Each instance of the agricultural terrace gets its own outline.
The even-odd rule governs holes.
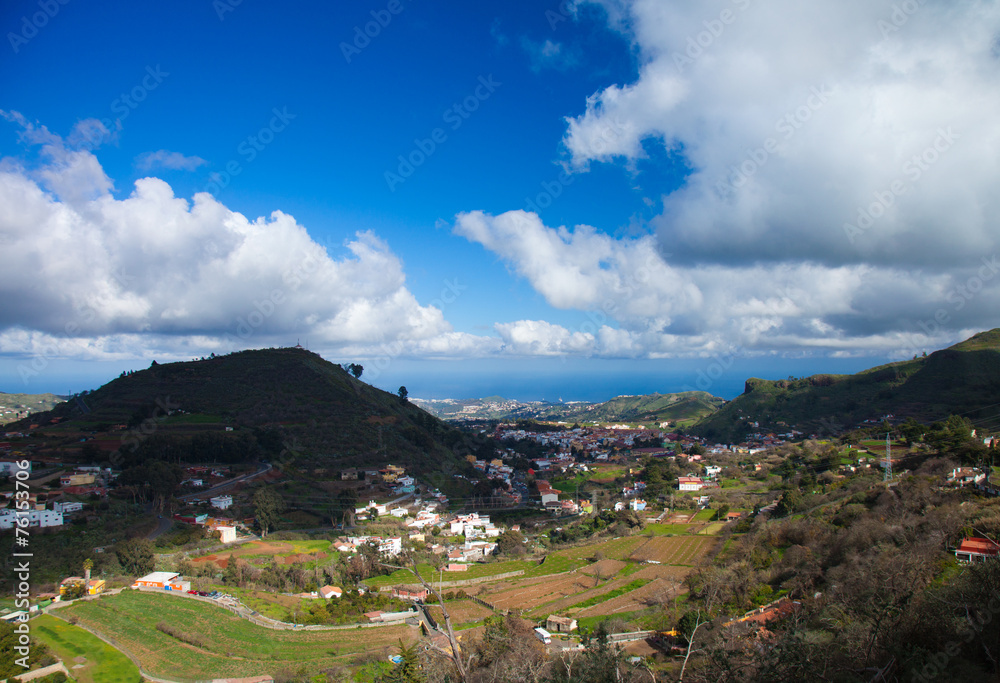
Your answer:
[[[641,545],[630,555],[629,559],[642,562],[653,561],[666,565],[696,566],[703,558],[708,557],[716,543],[716,538],[705,536],[654,536]]]
[[[679,582],[689,572],[687,568],[650,565],[643,566],[632,563],[629,567],[632,571],[609,575],[593,566],[588,574],[583,571],[525,581],[507,581],[482,588],[478,596],[499,608],[519,610],[535,617],[542,617],[554,613],[571,615],[584,610],[587,615],[614,614],[629,610],[628,605],[639,604],[642,598],[670,587],[672,582]],[[653,583],[660,579],[666,579],[635,597],[632,593]],[[633,596],[619,601],[618,596]],[[619,562],[604,559],[603,563]]]
[[[115,595],[107,595],[96,600],[78,601],[57,611],[61,618],[77,618],[79,624],[102,635],[139,660],[144,671],[176,680],[201,680],[225,677],[242,677],[289,672],[311,675],[336,665],[349,665],[366,655],[386,656],[395,651],[401,638],[404,644],[416,640],[417,630],[406,625],[319,631],[276,631],[257,626],[221,608],[200,601],[183,599],[163,594],[127,590]]]
[[[329,557],[328,551],[332,541],[324,540],[298,540],[294,541],[251,541],[233,549],[192,559],[194,564],[211,563],[224,570],[228,564],[228,559],[231,555],[235,558],[242,558],[251,563],[258,559],[267,560],[271,558],[278,558],[282,564],[290,565],[298,563],[307,564],[314,562],[321,562]]]
[[[449,613],[452,625],[456,627],[480,622],[493,614],[491,610],[471,600],[446,600],[445,605]],[[439,624],[443,624],[443,613],[439,604],[430,604],[426,607],[430,613]]]
[[[511,560],[511,561],[469,564],[467,570],[462,572],[440,572],[429,564],[419,564],[417,569],[423,579],[435,585],[440,581],[446,582],[489,577],[515,571],[525,571],[535,568],[536,562],[522,560]],[[364,581],[365,585],[374,588],[403,584],[410,584],[416,582],[416,577],[411,569],[405,568],[396,571],[389,575],[370,578]]]
[[[32,636],[49,646],[51,652],[65,663],[78,683],[137,683],[142,680],[139,670],[127,656],[82,628],[70,624],[49,615],[41,615],[31,621]]]

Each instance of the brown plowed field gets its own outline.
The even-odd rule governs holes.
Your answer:
[[[621,561],[613,559],[605,559],[581,569],[579,572],[593,576],[598,573],[605,578],[609,578],[618,574],[627,564]]]
[[[294,553],[295,548],[292,544],[283,542],[252,541],[230,551],[224,551],[217,554],[212,554],[191,559],[192,563],[212,563],[224,570],[228,564],[230,554],[236,558],[249,556],[270,555],[282,555],[288,553]],[[328,555],[322,552],[308,554],[293,554],[278,560],[287,565],[327,559]]]
[[[485,607],[471,600],[464,600],[460,601],[447,602],[446,605],[453,625],[458,625],[480,621],[492,615],[492,611]],[[430,604],[428,607],[434,619],[443,625],[443,617],[440,605]]]
[[[565,575],[545,578],[527,585],[523,582],[516,586],[500,592],[492,592],[481,597],[500,609],[518,609],[523,610],[532,609],[544,603],[563,597],[576,594],[593,586],[593,578],[580,573],[573,573]]]
[[[661,536],[651,538],[631,554],[630,559],[638,561],[655,561],[665,564],[694,566],[704,557],[710,553],[716,539],[709,537],[683,536],[665,537]]]

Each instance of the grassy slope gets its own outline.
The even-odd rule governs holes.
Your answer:
[[[673,421],[700,418],[715,412],[724,401],[704,392],[686,392],[675,394],[655,394],[639,396],[627,396],[617,397],[601,404],[578,411],[567,411],[564,419],[568,420],[606,422],[611,421]]]
[[[923,358],[876,367],[853,375],[818,375],[804,379],[768,381],[754,378],[747,380],[745,393],[696,426],[692,431],[714,439],[735,439],[749,431],[748,422],[758,421],[762,428],[775,429],[793,425],[819,431],[831,424],[850,427],[864,420],[890,413],[900,417],[911,417],[925,421],[943,418],[950,414],[964,414],[973,419],[980,417],[979,410],[996,402],[1000,389],[1000,329],[982,333],[966,341]]]
[[[113,640],[136,657],[151,674],[177,679],[208,679],[225,676],[247,676],[299,670],[303,666],[310,675],[338,664],[346,664],[358,654],[368,652],[381,654],[383,649],[414,639],[416,629],[406,626],[325,631],[276,631],[257,626],[222,609],[199,601],[153,593],[126,592],[94,601],[81,601],[60,610],[61,617],[77,616],[80,623]],[[185,643],[155,628],[161,621],[184,633],[186,638],[198,642],[198,647]]]
[[[32,635],[48,645],[55,656],[61,659],[79,683],[136,683],[142,679],[138,668],[122,653],[85,630],[67,623],[48,615],[42,615],[31,621]],[[82,668],[73,668],[78,662],[78,656],[86,659]]]
[[[410,403],[401,402],[396,396],[369,386],[316,354],[301,349],[289,348],[247,351],[205,360],[164,364],[116,379],[81,398],[87,412],[75,401],[59,404],[49,413],[33,416],[31,421],[44,423],[44,416],[62,417],[66,422],[47,429],[54,436],[99,426],[127,423],[132,416],[164,402],[188,412],[156,423],[158,434],[188,436],[198,430],[221,430],[224,425],[239,427],[278,425],[295,445],[305,451],[338,456],[346,464],[375,464],[374,460],[394,461],[418,471],[438,468],[443,460],[451,460],[451,453],[440,441],[451,429]]]

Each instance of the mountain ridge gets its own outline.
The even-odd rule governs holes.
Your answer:
[[[964,415],[974,419],[987,417],[984,410],[997,403],[1000,392],[1000,328],[977,334],[961,342],[923,357],[876,366],[852,375],[818,374],[808,377],[783,380],[746,379],[745,392],[693,427],[694,434],[721,440],[736,440],[753,431],[778,431],[791,426],[813,433],[835,433],[869,420],[891,414],[898,418],[911,418],[926,422],[945,418],[950,414]]]

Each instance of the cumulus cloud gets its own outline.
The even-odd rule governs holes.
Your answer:
[[[867,264],[828,265],[817,262],[699,264],[664,254],[653,236],[617,240],[588,226],[548,227],[533,213],[513,211],[497,216],[475,211],[458,216],[453,232],[492,251],[556,308],[581,311],[580,323],[572,329],[536,320],[495,325],[509,352],[538,355],[576,354],[617,358],[689,356],[731,350],[735,345],[747,353],[795,352],[810,351],[837,354],[881,353],[900,357],[938,347],[986,326],[1000,325],[1000,264],[994,256],[946,273]]]
[[[160,168],[174,170],[194,171],[201,166],[207,164],[206,160],[196,156],[186,156],[180,153],[161,149],[155,152],[150,152],[140,155],[136,161],[137,167],[144,171],[148,171]]]
[[[651,0],[605,0],[611,24],[631,37],[640,56],[639,77],[632,83],[610,84],[587,99],[584,112],[570,119],[564,140],[572,165],[581,169],[594,162],[642,163],[645,143],[658,142],[670,152],[682,154],[692,170],[681,187],[663,196],[664,212],[655,223],[663,246],[683,259],[712,264],[819,262],[831,267],[864,263],[933,270],[969,267],[994,251],[1000,220],[987,207],[1000,180],[995,151],[1000,143],[1000,61],[996,48],[1000,25],[1000,3],[958,3],[937,0],[903,3],[863,0],[815,4],[781,0],[766,3],[732,0],[692,3]]]
[[[403,265],[387,244],[373,233],[362,229],[342,244],[320,245],[293,217],[280,211],[252,220],[228,208],[206,193],[196,194],[191,202],[175,196],[169,184],[153,176],[137,180],[131,195],[119,200],[111,193],[112,185],[91,150],[72,148],[58,136],[13,114],[7,117],[22,124],[22,139],[42,147],[37,166],[10,158],[0,161],[0,281],[5,304],[0,310],[0,352],[80,357],[109,358],[144,356],[150,349],[187,358],[193,353],[294,342],[297,337],[308,337],[313,347],[371,349],[394,341],[431,352],[448,353],[450,341],[466,349],[471,341],[456,335],[438,307],[421,305],[406,287]]]

